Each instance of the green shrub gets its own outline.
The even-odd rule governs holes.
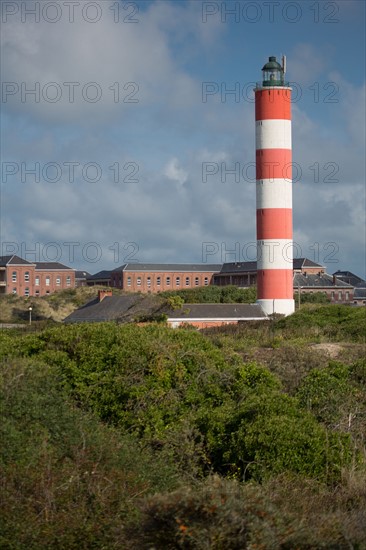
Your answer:
[[[66,389],[80,405],[96,413],[100,419],[136,436],[176,458],[183,468],[195,468],[195,475],[201,475],[210,468],[224,474],[247,478],[263,479],[284,471],[292,471],[332,482],[340,476],[341,468],[349,464],[352,458],[348,436],[330,434],[308,413],[299,407],[297,401],[281,393],[279,380],[265,368],[252,363],[243,364],[238,354],[226,355],[198,332],[184,329],[176,331],[159,324],[143,326],[102,323],[87,325],[67,325],[21,339],[21,349],[24,356],[37,357],[55,367]],[[180,432],[184,432],[184,448],[186,454],[182,455],[178,444]]]
[[[330,303],[330,298],[323,292],[314,292],[310,293],[306,292],[302,292],[300,297],[301,305],[306,303],[310,303],[323,304]],[[298,293],[294,293],[294,299],[298,304]]]
[[[146,449],[142,451],[135,439],[128,435],[123,436],[98,422],[94,417],[75,408],[66,398],[54,370],[34,360],[18,360],[1,363],[1,397],[2,409],[0,467],[2,481],[0,547],[23,550],[46,548],[78,549],[125,547],[127,542],[122,538],[122,527],[128,515],[133,513],[135,496],[174,488],[176,484],[175,469],[168,460]]]
[[[219,472],[242,480],[251,479],[261,480],[269,478],[276,474],[288,471],[332,483],[340,479],[342,468],[350,464],[353,454],[348,434],[332,434],[318,424],[312,415],[304,413],[298,406],[297,401],[274,390],[270,392],[265,389],[261,391],[257,388],[256,394],[249,395],[235,406],[226,404],[211,413],[210,418],[204,416],[202,428],[207,430],[207,437],[211,459],[213,464]]]
[[[290,335],[307,333],[317,334],[321,334],[329,340],[334,340],[365,341],[366,327],[366,317],[364,308],[360,308],[343,305],[339,305],[317,306],[308,304],[290,316],[284,318],[276,323],[276,330],[284,330]]]
[[[178,297],[183,299],[184,303],[254,303],[256,300],[256,288],[252,287],[243,289],[232,285],[223,287],[215,286],[206,286],[197,288],[178,290],[180,291],[166,291],[160,294],[162,296],[169,299]]]
[[[252,483],[244,484],[214,476],[191,487],[181,487],[171,493],[152,495],[142,500],[138,505],[140,513],[126,528],[130,543],[128,548],[146,550],[155,549],[236,550],[252,549],[275,550],[306,550],[329,549],[340,550],[348,548],[364,549],[366,522],[364,511],[366,495],[362,492],[350,511],[350,501],[355,495],[355,490],[329,490],[325,487],[302,477],[291,477],[282,475],[273,479],[270,483],[260,485]],[[365,480],[364,475],[360,480],[359,490]]]

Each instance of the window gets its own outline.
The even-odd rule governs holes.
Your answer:
[[[149,275],[147,278],[147,285],[150,289],[151,285],[151,278]]]
[[[349,301],[349,291],[346,291],[345,297],[346,301]]]
[[[338,300],[342,300],[342,291],[339,291],[338,294]]]
[[[166,278],[166,285],[169,286],[171,282],[171,280],[169,276],[167,277]]]
[[[17,294],[17,289],[15,288],[12,289],[12,294]]]
[[[157,278],[157,286],[161,286],[161,278],[159,275]]]
[[[59,286],[61,285],[61,278],[58,276],[56,279],[56,285]]]
[[[333,290],[331,293],[331,299],[334,300],[335,294],[335,293]]]
[[[46,276],[46,280],[45,282],[46,286],[50,286],[50,277],[48,276]]]
[[[17,273],[18,272],[14,271],[12,273],[12,282],[14,282],[12,283],[17,282]]]
[[[40,285],[40,280],[39,276],[36,276],[35,279],[35,285],[38,286]]]
[[[24,273],[24,280],[25,282],[29,282],[30,278],[30,275],[28,271]]]
[[[199,277],[195,277],[195,286],[199,286]]]
[[[208,278],[209,277],[205,277],[204,280],[204,285],[207,286],[208,286],[209,283]]]
[[[141,277],[137,277],[137,286],[141,286]]]
[[[130,287],[131,285],[131,279],[130,275],[127,279],[127,286]]]
[[[68,276],[66,278],[66,286],[71,286],[71,278],[72,277]]]
[[[35,296],[39,296],[40,294],[39,290],[36,290],[35,292]]]
[[[46,292],[46,295],[49,295],[50,293],[50,292],[48,289]]]
[[[190,278],[188,277],[186,277],[185,281],[185,285],[188,286],[190,286]]]
[[[30,294],[28,286],[26,289],[25,287],[24,295],[27,297],[29,297]]]
[[[176,286],[180,286],[180,277],[178,277],[180,276],[176,277]]]

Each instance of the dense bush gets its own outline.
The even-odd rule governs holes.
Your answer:
[[[206,429],[213,463],[219,472],[242,480],[253,479],[261,480],[285,471],[290,471],[332,482],[340,477],[342,468],[348,465],[353,457],[348,435],[330,433],[320,426],[312,416],[299,410],[296,400],[275,391],[261,390],[257,387],[256,392],[249,395],[236,406],[233,402],[230,407],[226,404],[212,412],[209,417],[205,417],[202,429]]]
[[[160,294],[162,297],[169,298],[177,296],[183,299],[185,303],[252,303],[256,301],[256,287],[242,288],[232,285],[222,287],[218,286],[208,286],[189,289],[184,289],[176,291],[166,291]]]
[[[122,436],[115,431],[99,423],[97,419],[76,409],[66,398],[54,370],[36,361],[17,359],[1,363],[1,405],[2,409],[0,467],[2,481],[0,547],[6,549],[24,549],[54,548],[79,549],[121,547],[126,546],[121,531],[126,518],[133,510],[136,497],[146,493],[172,489],[176,486],[175,468],[169,462],[146,449],[141,450],[138,443],[130,436]]]
[[[254,549],[273,550],[312,550],[325,549],[344,550],[351,548],[362,550],[365,546],[366,520],[364,509],[366,502],[366,491],[357,492],[351,487],[331,492],[325,487],[303,478],[280,476],[265,485],[245,484],[213,476],[192,487],[182,487],[171,493],[149,496],[139,503],[140,514],[127,527],[130,543],[128,548],[146,550],[153,548],[157,550],[173,549],[218,550],[250,550]],[[359,482],[360,488],[366,479],[362,478]],[[350,502],[354,505],[351,511]]]
[[[365,453],[366,371],[361,335],[364,312],[359,309],[307,305],[288,319],[207,330],[204,335],[194,330],[171,330],[161,324],[142,326],[109,323],[61,326],[25,335],[18,331],[0,331],[3,421],[1,431],[0,469],[3,480],[0,547],[18,550],[45,548],[102,548],[283,549],[353,548],[360,550],[366,546],[366,475],[361,452]],[[342,343],[340,360],[332,363],[314,342],[334,341],[337,336]]]
[[[323,292],[318,291],[320,292],[305,292],[301,293],[300,299],[300,303],[303,304],[308,303],[312,303],[323,304],[330,303],[330,298]],[[298,293],[295,293],[294,296],[296,303],[298,303]]]
[[[313,306],[309,304],[299,310],[294,314],[280,320],[276,324],[276,330],[283,330],[289,335],[309,333],[308,334],[317,335],[321,334],[330,340],[344,340],[365,342],[366,326],[366,321],[365,308],[338,305],[320,306]]]
[[[101,420],[108,422],[172,453],[184,468],[196,468],[196,473],[212,468],[216,471],[244,478],[262,479],[284,471],[292,471],[332,481],[340,477],[341,468],[351,461],[350,444],[346,436],[327,434],[311,415],[300,409],[296,400],[281,394],[279,380],[265,368],[252,363],[243,364],[237,353],[227,357],[205,337],[195,331],[183,330],[175,331],[160,325],[143,326],[107,324],[93,325],[72,325],[47,330],[40,334],[24,337],[19,351],[26,356],[36,356],[56,368],[65,386],[77,402],[95,412]],[[177,444],[180,437],[184,440],[185,457]]]
[[[346,365],[342,363],[333,361],[326,367],[314,369],[304,378],[297,393],[300,405],[312,412],[319,422],[334,430],[347,431],[352,434],[355,441],[364,445],[366,410],[365,390],[366,378],[366,360],[365,358],[350,365]]]

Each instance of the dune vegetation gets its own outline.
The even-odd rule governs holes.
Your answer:
[[[173,330],[161,322],[142,325],[110,323],[36,326],[31,330],[7,329],[0,330],[1,386],[2,411],[0,464],[2,480],[0,546],[5,549],[88,549],[93,548],[160,549],[359,549],[366,549],[366,413],[365,308],[307,304],[289,318],[197,331],[189,327]]]

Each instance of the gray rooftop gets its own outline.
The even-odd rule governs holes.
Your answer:
[[[192,264],[148,263],[129,263],[123,265],[113,271],[138,272],[144,272],[142,271],[151,272],[220,272],[223,264]]]
[[[338,271],[333,274],[337,277],[337,278],[354,286],[361,287],[366,287],[366,281],[360,277],[349,271],[342,271],[338,270]]]
[[[76,279],[81,279],[86,278],[91,276],[91,274],[85,271],[76,270],[75,275]]]
[[[322,288],[326,287],[331,288],[339,288],[352,289],[353,287],[345,282],[335,278],[335,281],[333,277],[323,272],[321,275],[310,274],[306,275],[299,273],[295,273],[293,283],[294,288],[298,287],[305,288],[309,287],[318,288]]]
[[[86,322],[100,322],[116,320],[120,318],[141,299],[137,294],[133,294],[125,296],[107,296],[100,302],[98,298],[94,299],[75,311],[63,320],[65,323]]]
[[[185,304],[181,309],[175,310],[170,310],[159,297],[151,295],[147,296],[143,296],[137,293],[121,296],[115,295],[106,297],[99,302],[97,297],[80,308],[64,319],[64,323],[117,321],[124,322],[129,322],[141,316],[157,313],[165,313],[170,319],[182,319],[189,322],[189,319],[215,319],[248,320],[257,320],[266,319],[266,316],[258,304]]]
[[[224,263],[220,272],[220,274],[236,274],[244,272],[251,272],[255,273],[257,270],[257,261],[244,261],[242,262],[238,262]],[[323,266],[307,258],[293,258],[293,270],[305,269],[306,267],[313,268],[315,267],[323,270]]]
[[[73,270],[73,268],[71,268],[65,265],[58,262],[35,262],[36,270],[42,270],[49,271],[54,270],[58,271],[63,270]]]
[[[182,319],[187,321],[195,319],[196,320],[204,320],[213,319],[217,320],[221,319],[240,320],[251,320],[266,319],[267,317],[260,306],[257,304],[210,304],[185,304],[182,308],[168,312],[168,319]]]
[[[307,258],[294,258],[293,261],[293,268],[295,269],[299,269],[308,267],[313,268],[317,267],[318,268],[324,268],[324,266],[311,260]]]
[[[243,262],[238,262],[224,263],[220,272],[220,274],[223,273],[231,273],[252,272],[256,272],[257,270],[257,262],[255,261],[247,261]]]
[[[8,255],[6,256],[0,256],[0,267],[4,267],[8,265],[36,265],[16,255]]]
[[[91,275],[87,276],[87,280],[95,280],[110,279],[112,271],[108,270],[103,270],[93,275]]]

